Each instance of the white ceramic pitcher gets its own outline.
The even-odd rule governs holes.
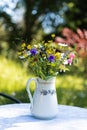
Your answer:
[[[48,119],[52,118],[56,116],[58,111],[58,106],[56,93],[55,82],[55,77],[52,78],[48,80],[43,80],[39,78],[30,78],[27,82],[26,89],[28,93],[29,98],[31,103],[31,111],[32,115],[38,118],[47,119]],[[33,97],[32,96],[30,90],[30,83],[33,79],[34,80],[36,84],[36,89],[35,89]]]

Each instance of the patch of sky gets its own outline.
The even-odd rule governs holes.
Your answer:
[[[32,15],[33,15],[37,14],[37,10],[33,9],[35,10],[32,10]]]
[[[54,28],[58,26],[60,24],[64,23],[64,21],[63,17],[60,16],[59,13],[48,13],[45,15],[43,15],[39,17],[39,21],[43,22],[42,23],[42,26],[45,32],[47,33],[54,32],[55,29]]]
[[[32,15],[36,15],[37,13],[37,6],[34,6],[34,7],[32,11]]]
[[[2,0],[4,1],[0,0],[0,9],[7,13],[7,14],[11,16],[12,20],[14,23],[19,22],[23,19],[23,14],[25,10],[21,5],[19,8],[16,8],[16,6],[18,2],[18,0]]]

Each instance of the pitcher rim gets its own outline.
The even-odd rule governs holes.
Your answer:
[[[44,80],[39,77],[37,77],[37,81],[40,83],[44,83],[47,84],[52,82],[53,83],[54,82],[55,84],[55,81],[56,77],[51,77],[50,79],[46,80]]]

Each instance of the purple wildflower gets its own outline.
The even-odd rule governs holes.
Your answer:
[[[48,59],[50,62],[54,62],[55,58],[55,56],[51,55],[48,57]]]
[[[37,54],[39,52],[37,50],[33,48],[33,49],[30,50],[30,51],[33,56]]]

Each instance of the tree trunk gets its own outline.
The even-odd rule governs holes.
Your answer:
[[[33,28],[35,20],[34,22],[34,15],[32,13],[34,2],[33,0],[25,0],[26,11],[25,14],[25,20],[24,18],[25,22],[25,34],[24,39],[29,42],[32,40],[32,36],[33,32],[32,28]]]

